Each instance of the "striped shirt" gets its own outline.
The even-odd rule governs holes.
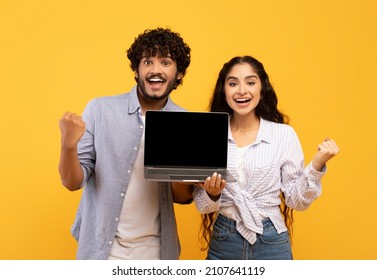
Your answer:
[[[211,200],[205,191],[199,187],[194,189],[194,201],[201,214],[218,211],[235,220],[240,234],[252,244],[256,242],[256,233],[262,234],[263,230],[262,221],[263,217],[269,217],[279,233],[288,231],[280,212],[279,206],[281,202],[280,195],[283,191],[285,198],[285,203],[291,208],[301,211],[307,209],[310,205],[322,192],[321,179],[325,173],[326,167],[320,172],[313,168],[311,163],[305,168],[302,148],[297,135],[291,126],[272,122],[261,119],[260,126],[256,139],[246,150],[243,159],[244,179],[242,188],[238,183],[228,183],[222,192],[220,199],[215,202]],[[228,151],[228,168],[233,175],[237,177],[237,152],[237,147],[229,128]]]

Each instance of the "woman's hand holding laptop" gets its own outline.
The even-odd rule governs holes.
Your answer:
[[[220,197],[222,189],[224,188],[226,184],[226,180],[222,179],[222,175],[215,172],[212,176],[207,178],[204,183],[195,183],[195,184],[187,182],[172,182],[173,191],[174,199],[175,202],[181,202],[179,198],[180,194],[183,193],[190,191],[192,192],[192,186],[194,185],[202,188],[206,191],[208,195],[213,201],[217,201]]]
[[[215,172],[212,176],[207,178],[204,183],[198,183],[197,185],[201,187],[206,191],[209,196],[213,201],[217,201],[220,197],[222,191],[226,184],[226,180],[222,179],[222,175]]]

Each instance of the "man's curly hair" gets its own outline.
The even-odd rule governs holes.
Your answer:
[[[130,61],[130,66],[133,71],[137,71],[140,62],[143,56],[152,57],[158,55],[165,57],[170,56],[177,64],[177,70],[184,77],[187,69],[191,62],[190,47],[184,42],[179,33],[171,31],[170,28],[159,28],[153,29],[147,29],[135,39],[135,41],[127,51],[127,56]],[[181,80],[177,80],[176,87],[182,82]]]

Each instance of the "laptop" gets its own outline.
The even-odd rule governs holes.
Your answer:
[[[236,180],[227,169],[228,139],[228,126],[229,114],[220,112],[196,112],[174,111],[147,111],[145,117],[144,169],[144,175],[145,179],[150,181],[187,182],[203,182],[215,172],[219,173],[228,182],[234,182]]]

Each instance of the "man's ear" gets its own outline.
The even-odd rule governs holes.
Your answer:
[[[177,79],[180,80],[183,78],[183,74],[182,73],[178,73],[177,75]]]

